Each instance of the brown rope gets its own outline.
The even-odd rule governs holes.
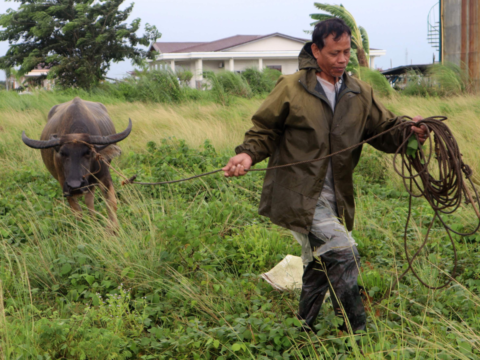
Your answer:
[[[451,232],[463,236],[468,236],[477,232],[480,227],[480,215],[463,177],[463,173],[474,191],[477,204],[480,209],[480,201],[477,190],[471,180],[472,172],[468,165],[464,164],[456,141],[447,125],[442,122],[448,118],[441,116],[428,117],[412,125],[411,117],[403,116],[400,123],[393,127],[357,144],[320,158],[264,168],[244,170],[247,172],[259,172],[321,161],[363,145],[387,133],[397,129],[402,129],[404,140],[395,153],[393,161],[394,170],[401,176],[406,190],[410,194],[408,213],[404,233],[404,248],[408,265],[407,269],[397,278],[392,288],[410,271],[419,280],[421,284],[430,289],[440,289],[448,286],[456,276],[457,264],[457,253],[455,244]],[[439,219],[448,235],[454,254],[454,267],[452,273],[443,285],[434,287],[426,283],[413,268],[413,262],[424,248],[436,219]],[[412,197],[424,197],[429,203],[435,214],[429,226],[423,242],[413,256],[408,253],[407,234],[412,212]],[[462,194],[473,207],[479,220],[474,230],[468,233],[461,233],[454,230],[443,221],[442,215],[454,213],[461,206]],[[136,175],[129,179],[120,172],[112,167],[92,146],[92,149],[105,164],[123,178],[122,185],[130,184],[145,185],[161,185],[179,183],[221,172],[220,169],[177,180],[145,183],[135,181]],[[414,153],[408,150],[409,141],[414,135],[419,144],[418,135],[411,131],[411,126],[420,126],[425,124],[429,141],[429,151],[427,155],[421,145]],[[439,174],[437,178],[428,170],[435,159]],[[401,157],[401,168],[396,165],[398,157]],[[414,193],[413,184],[417,189],[419,193]],[[390,294],[389,291],[384,298]]]
[[[407,134],[407,128],[404,129],[403,138],[405,139],[395,153],[393,161],[394,170],[401,176],[405,187],[410,196],[408,213],[404,233],[404,248],[408,265],[407,269],[397,278],[392,288],[410,271],[427,288],[435,290],[444,288],[450,284],[456,276],[457,266],[457,253],[455,243],[452,236],[452,232],[461,236],[468,236],[477,232],[480,227],[480,215],[464,179],[463,174],[475,193],[477,204],[480,208],[480,201],[476,188],[471,179],[472,172],[469,166],[464,163],[457,143],[448,126],[434,118],[426,118],[418,123],[426,126],[429,143],[429,151],[426,155],[422,146],[412,155],[407,154],[408,143],[411,135]],[[427,243],[431,230],[437,218],[441,222],[449,238],[454,254],[454,267],[451,274],[442,286],[432,286],[426,283],[418,274],[412,266],[414,260],[420,253]],[[410,257],[408,250],[407,235],[408,226],[411,218],[413,197],[424,197],[429,203],[435,214],[428,227],[424,240],[414,255]],[[479,220],[474,230],[468,233],[462,233],[454,230],[446,224],[442,216],[454,213],[461,205],[463,193],[467,202],[471,203]],[[429,169],[433,160],[436,160],[436,167],[439,174],[436,178]],[[401,168],[397,167],[397,159],[400,155],[401,159]],[[419,192],[414,194],[413,187],[414,183]]]
[[[354,149],[367,143],[379,137],[399,128],[405,127],[407,123],[409,128],[412,124],[412,123],[404,120],[412,120],[412,118],[404,115],[401,119],[401,123],[368,139],[349,147],[339,151],[335,152],[323,157],[309,160],[302,161],[294,163],[279,165],[266,168],[250,169],[245,169],[244,172],[262,172],[277,169],[295,166],[319,161],[324,160],[337,155],[344,152]],[[177,183],[187,181],[206,176],[211,175],[223,171],[222,169],[218,169],[210,172],[200,174],[187,178],[176,180],[171,181],[153,182],[139,182],[133,181],[136,179],[136,175],[126,181],[122,182],[122,185],[134,184],[139,185],[161,185]],[[446,117],[434,117],[439,121],[443,121],[447,119]]]

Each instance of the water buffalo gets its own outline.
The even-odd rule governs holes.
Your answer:
[[[91,148],[99,153],[110,162],[112,158],[119,155],[122,151],[114,144],[124,139],[130,134],[132,127],[131,119],[126,130],[117,134],[113,124],[104,105],[100,103],[85,101],[77,97],[71,101],[55,106],[49,111],[47,123],[41,135],[41,140],[32,140],[22,133],[22,140],[28,146],[35,149],[40,149],[43,161],[48,170],[60,184],[74,214],[79,218],[81,217],[81,208],[78,203],[78,197],[85,195],[85,202],[92,215],[94,211],[94,195],[95,185],[100,185],[106,199],[109,219],[113,228],[118,225],[116,216],[117,204],[113,185],[109,169],[105,164],[98,160]]]

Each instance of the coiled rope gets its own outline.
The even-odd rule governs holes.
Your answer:
[[[407,148],[412,135],[406,126],[403,130],[403,136],[404,140],[395,153],[393,161],[394,170],[402,178],[405,188],[409,194],[409,208],[404,233],[404,248],[408,266],[406,270],[398,277],[392,288],[410,271],[427,288],[435,290],[444,288],[450,284],[456,276],[457,266],[457,252],[452,233],[462,236],[469,236],[477,232],[480,227],[480,216],[474,200],[467,186],[468,182],[474,191],[477,204],[480,209],[480,201],[477,190],[472,180],[472,171],[469,166],[464,163],[457,142],[447,125],[442,122],[447,117],[431,117],[417,122],[426,126],[429,144],[427,154],[422,146],[413,152]],[[415,259],[426,245],[432,228],[437,218],[441,222],[449,238],[454,254],[454,267],[451,274],[442,286],[432,286],[426,283],[417,273],[412,265]],[[412,209],[412,201],[413,197],[423,197],[427,200],[434,212],[433,216],[424,239],[417,251],[410,257],[408,249],[407,232],[411,217]],[[453,214],[461,205],[463,193],[466,203],[471,203],[479,220],[475,228],[471,232],[463,233],[457,231],[445,223],[442,215]],[[401,157],[401,166],[398,168],[396,159]],[[413,192],[413,184],[418,192]]]
[[[411,122],[412,118],[403,115],[397,125],[357,144],[320,158],[266,168],[252,169],[245,170],[245,172],[260,172],[321,161],[363,145],[391,131],[398,129],[403,130],[403,141],[394,155],[393,164],[394,170],[402,179],[406,190],[409,194],[408,213],[404,233],[404,248],[408,265],[407,269],[397,278],[392,288],[410,271],[425,287],[435,290],[444,288],[450,284],[457,275],[457,252],[452,233],[462,236],[469,236],[477,232],[480,227],[480,201],[477,190],[471,179],[472,172],[469,166],[464,163],[457,143],[449,128],[444,122],[448,118],[441,116],[429,117],[415,123]],[[432,228],[436,219],[440,221],[449,237],[454,254],[454,267],[444,284],[440,286],[432,286],[426,283],[413,268],[413,263],[427,243]],[[413,197],[424,197],[435,213],[422,243],[416,252],[411,257],[408,250],[407,234],[412,212],[412,201]],[[462,196],[472,205],[479,220],[477,225],[473,231],[466,233],[458,232],[447,225],[442,216],[453,213],[461,206]],[[97,154],[104,163],[124,179],[122,185],[130,184],[141,185],[161,185],[179,183],[221,172],[221,169],[178,180],[157,182],[135,182],[136,176],[129,179],[112,167],[108,161]],[[413,125],[419,127],[425,125],[428,137],[428,152],[424,152],[424,146],[418,146],[419,142],[418,135],[410,129]],[[468,182],[474,191],[475,201],[467,186]],[[400,168],[396,163],[400,157]],[[417,192],[413,190],[414,184]]]

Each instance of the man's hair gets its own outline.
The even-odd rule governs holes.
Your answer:
[[[316,24],[312,35],[312,40],[315,45],[321,50],[325,45],[323,40],[333,33],[334,36],[334,41],[338,41],[345,33],[351,37],[351,30],[342,19],[338,18],[334,18],[323,21]]]

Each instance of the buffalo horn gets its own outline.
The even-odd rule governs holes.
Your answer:
[[[107,145],[115,143],[124,140],[130,133],[132,129],[132,122],[130,118],[128,126],[123,132],[106,136],[90,136],[89,139],[89,143],[93,145]]]
[[[23,131],[22,135],[22,139],[25,144],[30,147],[36,149],[45,149],[50,148],[61,145],[61,140],[62,139],[53,137],[49,140],[35,140],[31,139],[26,136],[25,131]]]

